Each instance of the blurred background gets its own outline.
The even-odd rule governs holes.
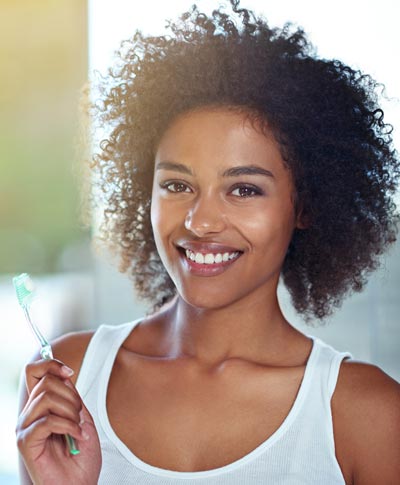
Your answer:
[[[138,0],[40,0],[0,0],[0,310],[0,434],[0,484],[17,484],[17,455],[14,432],[17,410],[17,387],[23,365],[37,347],[15,298],[11,280],[13,275],[23,272],[31,273],[39,290],[38,311],[43,332],[51,338],[69,331],[96,327],[102,323],[116,324],[139,317],[146,312],[148,306],[136,299],[127,279],[118,273],[107,254],[94,255],[90,248],[90,229],[82,224],[80,192],[83,154],[79,108],[81,92],[94,70],[105,73],[121,40],[131,35],[137,27],[147,33],[163,34],[166,18],[173,18],[192,4],[191,0],[156,1],[145,3]],[[396,32],[400,16],[400,5],[394,0],[348,2],[341,0],[328,4],[314,0],[303,2],[284,0],[277,2],[262,0],[243,0],[242,5],[265,15],[271,25],[280,25],[290,20],[304,27],[322,57],[336,57],[371,74],[385,85],[389,101],[384,102],[386,117],[395,127],[395,144],[399,149],[400,115],[400,97],[399,46]],[[321,328],[306,327],[292,309],[285,288],[280,288],[281,303],[289,319],[306,333],[317,335],[341,350],[350,350],[356,358],[377,364],[393,377],[400,380],[400,322],[400,246],[399,242],[384,259],[381,270],[372,277],[366,291],[347,300],[340,311]],[[199,7],[206,12],[219,4],[218,0],[198,0]]]

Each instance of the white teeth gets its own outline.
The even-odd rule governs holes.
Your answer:
[[[204,262],[206,264],[213,264],[214,262],[214,255],[210,253],[209,253],[205,255]]]
[[[196,253],[195,258],[195,262],[201,264],[205,263],[204,262],[204,258],[203,254],[199,253]]]
[[[194,261],[199,264],[217,264],[222,262],[226,262],[230,260],[236,259],[240,254],[238,251],[230,253],[226,252],[227,253],[215,253],[217,254],[210,253],[204,254],[197,252],[195,253],[188,249],[185,250],[186,257],[192,261]]]

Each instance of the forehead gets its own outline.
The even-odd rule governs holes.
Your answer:
[[[217,161],[225,162],[230,161],[234,163],[241,162],[250,163],[272,161],[283,163],[280,148],[265,120],[261,120],[260,117],[255,118],[251,113],[223,108],[203,108],[180,115],[169,125],[160,140],[156,154],[156,163],[165,159],[177,158],[179,162],[202,160],[212,160],[214,165]]]

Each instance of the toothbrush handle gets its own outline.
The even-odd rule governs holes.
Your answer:
[[[80,452],[73,437],[72,438],[69,434],[65,434],[64,436],[69,450],[69,453],[72,455],[78,455]]]
[[[45,345],[41,346],[40,353],[43,359],[45,360],[49,360],[53,359],[53,355],[52,350],[50,344]]]
[[[34,323],[31,318],[29,311],[28,306],[23,306],[23,310],[26,318],[34,334],[42,348],[42,349],[45,347],[49,347],[51,356],[48,358],[53,358],[51,353],[51,349],[49,344],[38,328]],[[42,355],[42,350],[41,349],[41,354],[43,358],[47,358]]]

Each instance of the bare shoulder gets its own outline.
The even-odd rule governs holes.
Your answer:
[[[75,382],[78,375],[87,348],[94,333],[92,329],[91,331],[74,332],[66,334],[56,339],[51,343],[53,351],[54,358],[64,363],[75,371],[72,381]]]
[[[400,394],[400,384],[395,380],[389,376],[377,366],[361,362],[350,360],[345,360],[341,366],[337,384],[333,399],[334,402],[339,401],[343,398],[350,397],[367,406],[373,406],[379,402],[380,406],[384,404],[390,407],[392,402],[394,404],[399,404]]]
[[[332,400],[332,408],[337,458],[349,483],[368,485],[377,483],[388,484],[397,483],[400,475],[400,384],[390,377],[376,366],[349,360],[344,362],[341,367],[336,388]]]

